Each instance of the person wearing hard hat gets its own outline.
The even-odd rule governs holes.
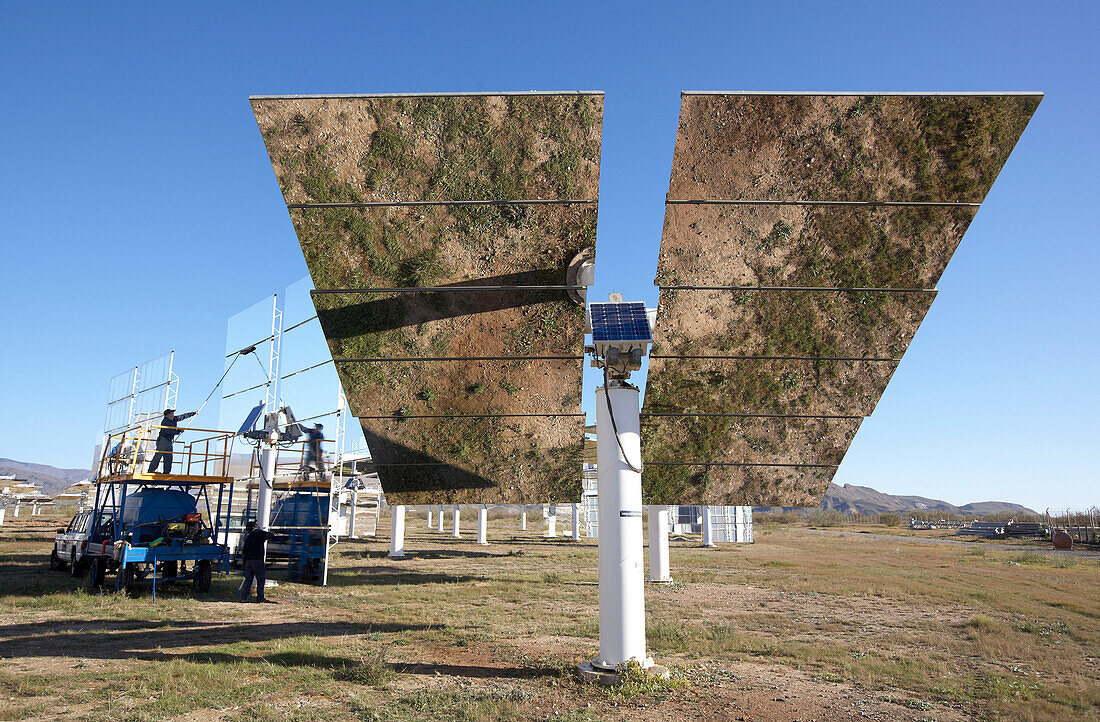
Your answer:
[[[194,412],[176,415],[174,409],[166,409],[160,425],[160,431],[156,443],[156,452],[153,457],[148,473],[155,473],[158,466],[163,459],[163,474],[172,474],[173,455],[172,450],[174,439],[184,431],[178,428],[178,423],[194,416],[198,413]]]

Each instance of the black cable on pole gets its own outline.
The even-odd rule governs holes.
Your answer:
[[[633,465],[629,460],[620,440],[614,415],[609,393],[610,389],[607,362],[605,357],[603,369],[604,370],[605,392],[605,399],[607,406],[609,416],[617,444],[621,454],[623,462],[635,473],[642,473],[642,469]]]

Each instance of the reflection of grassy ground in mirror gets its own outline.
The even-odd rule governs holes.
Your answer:
[[[596,656],[597,636],[596,542],[543,539],[542,517],[532,509],[527,532],[518,532],[518,517],[493,511],[487,548],[473,544],[472,509],[463,509],[467,541],[426,530],[422,512],[407,516],[406,560],[387,560],[386,516],[376,540],[340,542],[335,548],[330,588],[282,584],[268,593],[279,605],[231,603],[233,580],[216,581],[214,594],[198,599],[181,590],[134,599],[111,593],[92,597],[75,591],[76,580],[46,568],[52,522],[0,527],[0,570],[6,579],[0,603],[0,713],[4,718],[165,719],[183,716],[230,719],[620,719],[742,716],[746,718],[851,717],[853,709],[884,719],[1097,718],[1100,705],[1095,649],[1100,645],[1100,563],[1087,557],[1058,557],[1021,541],[1017,551],[913,537],[897,526],[853,527],[870,535],[817,531],[797,524],[757,525],[757,544],[701,549],[698,536],[671,540],[673,586],[646,588],[649,650],[686,685],[622,691],[583,685],[571,673],[573,665]]]

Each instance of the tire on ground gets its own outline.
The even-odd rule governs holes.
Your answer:
[[[84,578],[84,590],[88,593],[96,593],[101,589],[104,579],[106,569],[103,557],[93,557],[87,565],[87,571]]]
[[[212,568],[210,560],[198,560],[195,565],[192,582],[194,592],[200,594],[204,594],[210,591],[212,580]]]

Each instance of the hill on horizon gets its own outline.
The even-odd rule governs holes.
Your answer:
[[[55,495],[76,482],[89,478],[92,473],[87,469],[64,469],[45,464],[22,462],[7,458],[0,458],[0,475],[14,475],[20,479],[25,479],[40,485],[43,493],[51,496]]]
[[[881,492],[869,487],[846,484],[842,486],[831,484],[821,503],[822,509],[871,515],[890,512],[897,513],[904,513],[916,511],[958,514],[982,515],[1009,512],[1038,516],[1038,512],[1018,504],[998,501],[983,501],[957,506],[944,501],[913,495],[893,495]]]
[[[983,501],[957,506],[944,501],[913,495],[893,495],[878,491],[870,487],[851,484],[840,485],[830,484],[821,504],[821,509],[871,515],[890,512],[903,513],[918,511],[978,515],[1012,512],[1038,516],[1036,511],[1018,504],[998,501]],[[27,479],[41,485],[44,493],[54,495],[76,482],[90,477],[91,473],[89,469],[63,469],[44,464],[22,462],[6,458],[0,458],[0,475],[13,474],[22,479]],[[249,454],[233,454],[230,473],[240,479],[248,474]]]

